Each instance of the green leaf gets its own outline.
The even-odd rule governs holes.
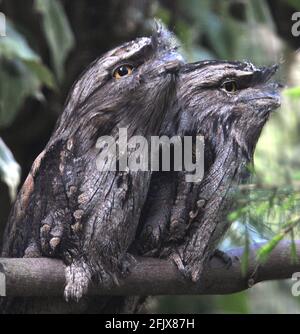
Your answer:
[[[0,125],[1,127],[10,125],[15,117],[26,97],[30,96],[39,97],[43,96],[41,92],[41,87],[43,84],[52,89],[56,87],[52,73],[43,65],[39,56],[31,49],[24,36],[19,33],[9,20],[7,23],[7,36],[0,39]]]
[[[296,10],[300,10],[300,5],[299,0],[282,0],[282,2],[286,2],[285,1],[291,6],[295,8]]]
[[[229,313],[248,314],[249,312],[249,298],[246,292],[244,290],[243,292],[231,294],[230,295],[218,296],[216,300],[217,305],[220,310],[224,313]]]
[[[0,90],[0,126],[10,126],[26,97],[31,96],[43,96],[40,91],[41,83],[39,80],[23,62],[17,59],[12,61],[5,60],[0,58],[0,83],[1,81]]]
[[[257,259],[262,262],[265,262],[267,258],[271,252],[277,245],[288,233],[292,233],[292,237],[293,235],[293,230],[300,222],[300,216],[296,216],[296,217],[287,222],[283,227],[282,231],[281,231],[276,235],[266,244],[259,249],[257,253]]]
[[[284,232],[280,232],[275,236],[266,244],[259,249],[257,253],[257,257],[258,261],[263,262],[265,262],[267,259],[272,250],[277,246],[280,241],[284,238],[285,234]]]
[[[241,271],[243,276],[246,276],[249,265],[249,244],[250,246],[249,235],[248,228],[246,228],[245,233],[245,242],[244,251],[241,258]]]
[[[292,174],[292,176],[291,176],[293,180],[299,181],[300,179],[300,172],[298,169],[297,171],[293,171]]]
[[[37,11],[42,14],[43,20],[43,29],[50,49],[52,60],[56,75],[59,81],[63,80],[64,74],[64,64],[67,57],[70,51],[74,45],[74,37],[67,18],[64,11],[63,7],[59,1],[55,0],[35,0],[34,6]]]
[[[155,14],[155,18],[156,17],[161,20],[164,24],[168,26],[170,22],[171,18],[170,12],[166,9],[160,6]]]
[[[236,221],[240,218],[242,214],[242,210],[239,209],[239,210],[234,211],[229,214],[228,216],[228,220],[232,222]]]
[[[20,33],[16,31],[11,22],[7,20],[6,25],[6,31],[7,33],[6,37],[0,38],[0,56],[9,59],[14,59],[16,58],[27,61],[33,61],[37,62],[41,60],[38,55],[31,49],[26,40]]]
[[[296,245],[295,240],[294,231],[292,228],[291,233],[291,260],[293,264],[297,264],[299,263],[299,259],[298,258]]]
[[[12,201],[16,198],[17,190],[17,188],[20,182],[20,175],[21,169],[17,162],[15,160],[11,152],[2,139],[0,137],[0,176],[2,180],[6,183],[9,189],[9,194]]]
[[[40,80],[41,83],[52,89],[55,89],[56,87],[55,81],[53,75],[49,70],[49,69],[39,62],[31,61],[26,61],[25,63],[28,69],[30,69],[32,73],[34,73],[36,77]]]
[[[268,211],[269,207],[269,202],[261,202],[260,204],[256,206],[255,211],[256,215],[260,215],[258,216],[262,215]]]
[[[267,25],[269,28],[276,29],[276,26],[273,18],[268,4],[267,1],[263,0],[252,0],[252,1],[248,3],[249,9],[252,13],[250,13],[250,16],[252,16],[256,22],[259,22]]]
[[[300,87],[293,87],[291,88],[285,89],[283,93],[284,93],[284,95],[294,98],[299,98],[300,96]]]

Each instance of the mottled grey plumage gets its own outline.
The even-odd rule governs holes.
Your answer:
[[[118,283],[118,278],[127,270],[128,262],[127,250],[134,239],[141,209],[146,198],[151,172],[132,172],[104,172],[97,169],[96,161],[99,152],[95,149],[97,138],[106,135],[117,137],[119,128],[127,128],[128,138],[135,135],[142,135],[147,138],[158,134],[169,104],[175,92],[176,75],[183,58],[178,54],[170,32],[158,27],[152,38],[141,38],[123,45],[109,52],[92,64],[85,72],[73,87],[64,111],[50,140],[45,149],[37,159],[19,195],[8,222],[4,240],[3,257],[61,257],[67,265],[65,296],[67,300],[79,300],[87,291],[89,285],[92,280],[102,285],[111,286]],[[129,64],[133,74],[117,79],[112,76],[115,69]],[[16,303],[6,311],[13,313]],[[22,306],[21,311],[30,312],[30,306],[27,310]]]
[[[73,87],[64,111],[46,148],[36,160],[11,213],[6,230],[2,257],[34,257],[45,256],[62,258],[67,263],[65,298],[80,300],[78,308],[73,308],[61,300],[8,300],[0,311],[7,312],[102,312],[135,311],[140,301],[134,298],[82,298],[92,280],[110,286],[114,285],[130,264],[129,250],[134,254],[166,257],[174,260],[180,270],[193,281],[198,281],[206,261],[212,254],[218,241],[228,228],[226,214],[231,204],[231,193],[235,184],[245,178],[247,164],[252,161],[255,145],[271,110],[279,105],[278,86],[267,82],[276,69],[256,68],[250,63],[209,61],[183,65],[169,32],[160,28],[152,38],[141,38],[110,51],[91,65]],[[203,135],[205,139],[205,178],[198,184],[186,183],[184,172],[158,172],[153,174],[150,182],[151,172],[101,172],[96,167],[97,152],[95,145],[98,137],[106,135],[117,137],[118,128],[128,128],[128,136],[142,135],[147,138],[157,134],[176,135]],[[128,63],[134,68],[132,75],[116,80],[111,76],[115,68]],[[230,92],[224,82],[236,82],[237,90]]]
[[[174,260],[180,270],[194,281],[198,281],[206,261],[212,256],[220,239],[229,227],[226,217],[230,209],[235,186],[248,176],[247,167],[252,161],[256,143],[271,111],[280,105],[280,98],[277,84],[268,82],[278,67],[258,68],[249,63],[218,61],[205,61],[185,65],[180,69],[176,101],[179,112],[172,110],[163,124],[161,134],[166,133],[170,135],[203,135],[205,139],[205,172],[203,180],[198,184],[185,182],[185,173],[157,173],[153,175],[147,201],[144,207],[139,229],[139,233],[132,250],[140,255],[168,257]],[[229,82],[237,86],[234,92],[225,91]],[[174,123],[174,114],[179,116],[178,121]]]

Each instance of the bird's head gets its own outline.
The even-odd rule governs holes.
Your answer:
[[[271,111],[279,107],[280,103],[279,85],[269,81],[277,70],[277,66],[258,68],[247,62],[206,61],[190,64],[186,64],[181,71],[179,90],[184,112],[182,119],[182,128],[187,128],[186,123],[189,122],[191,131],[195,133],[202,133],[213,147],[215,151],[226,142],[231,141],[243,150],[248,158],[251,159],[257,141],[260,135],[261,131],[269,116]]]
[[[91,131],[91,127],[97,130],[97,135],[113,134],[116,128],[128,128],[129,135],[140,134],[146,135],[151,132],[156,133],[166,111],[166,106],[173,96],[177,77],[177,73],[180,67],[184,63],[182,56],[178,53],[176,44],[170,32],[158,25],[151,37],[143,37],[124,44],[108,52],[91,64],[75,84],[72,89],[67,102],[65,110],[60,120],[58,131],[66,136],[72,136],[68,129],[78,132],[78,127],[83,131]]]

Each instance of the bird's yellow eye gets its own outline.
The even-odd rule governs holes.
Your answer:
[[[229,93],[233,93],[237,91],[238,87],[237,88],[237,83],[235,81],[231,80],[229,81],[227,81],[222,84],[221,88],[227,92]]]
[[[131,65],[123,65],[114,70],[113,77],[116,79],[121,79],[121,78],[132,74],[133,68]]]

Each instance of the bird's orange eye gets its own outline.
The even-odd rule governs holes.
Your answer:
[[[237,83],[235,81],[231,80],[229,81],[227,81],[222,84],[221,88],[227,92],[229,93],[233,93],[237,91],[238,87],[237,88]]]
[[[121,78],[132,74],[133,68],[131,65],[123,65],[114,70],[113,77],[116,79],[121,79]]]

